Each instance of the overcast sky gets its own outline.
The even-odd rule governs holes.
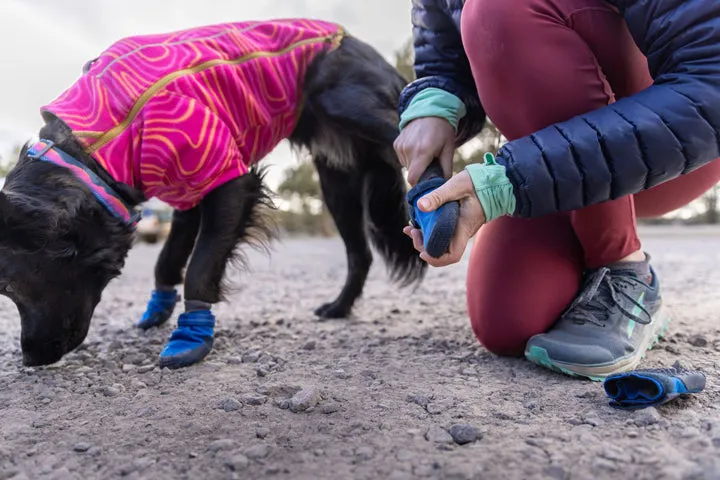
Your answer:
[[[41,124],[38,108],[56,97],[76,79],[84,62],[96,55],[114,41],[127,35],[170,31],[201,25],[222,22],[305,16],[342,23],[352,34],[370,43],[389,59],[397,48],[411,35],[410,16],[410,0],[0,0],[0,45],[2,73],[0,77],[0,156],[12,142],[21,142],[35,133]],[[287,165],[294,160],[288,148],[282,145],[268,158],[273,164]],[[277,180],[277,172],[273,172],[272,179]]]

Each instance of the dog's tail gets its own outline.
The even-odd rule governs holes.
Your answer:
[[[407,189],[399,161],[393,149],[393,143],[399,133],[397,108],[400,94],[406,83],[405,78],[371,46],[354,37],[346,37],[339,48],[322,56],[311,64],[306,74],[304,88],[305,104],[297,126],[290,139],[293,145],[307,147],[315,159],[324,159],[330,168],[347,172],[363,179],[361,194],[366,225],[370,239],[386,262],[391,278],[404,285],[416,283],[424,277],[426,266],[412,246],[412,241],[401,232],[409,220],[405,197]],[[339,193],[353,194],[349,186],[328,186]]]
[[[363,200],[368,232],[371,242],[384,259],[391,279],[404,286],[419,282],[424,276],[427,264],[421,260],[411,241],[401,230],[408,224],[408,210],[405,198],[406,194],[406,184],[396,156],[391,146],[376,150],[376,154],[384,161],[372,162],[364,174]]]

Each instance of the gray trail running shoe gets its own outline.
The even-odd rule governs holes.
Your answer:
[[[541,366],[573,376],[587,377],[599,382],[611,374],[633,370],[644,357],[646,352],[664,335],[669,325],[670,320],[663,306],[657,276],[651,267],[652,281],[649,285],[632,272],[602,268],[587,274],[584,285],[580,293],[552,328],[546,333],[533,336],[526,345],[525,355],[528,360]]]

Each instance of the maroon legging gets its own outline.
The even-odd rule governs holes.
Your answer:
[[[616,9],[602,0],[467,0],[462,15],[462,37],[481,101],[489,117],[509,141],[524,136],[550,125],[599,108],[648,87],[652,82],[645,59],[634,43],[623,19]],[[617,261],[642,248],[636,230],[636,214],[641,217],[657,216],[681,207],[700,196],[720,180],[720,161],[716,161],[692,173],[638,194],[599,204],[567,214],[557,214],[535,219],[500,218],[483,227],[475,239],[467,277],[467,305],[472,327],[477,337],[486,348],[498,354],[521,355],[529,337],[548,329],[577,294],[583,271]]]

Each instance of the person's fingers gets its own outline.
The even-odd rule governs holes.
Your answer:
[[[409,163],[407,179],[409,184],[413,186],[419,181],[420,177],[425,171],[432,161],[434,157],[433,153],[428,153],[427,149],[423,148],[415,151],[410,158]]]
[[[442,185],[436,189],[420,198],[418,201],[418,205],[423,212],[430,212],[435,210],[444,204],[453,201],[460,200],[468,196],[472,188],[472,183],[467,173],[464,171],[452,177]]]
[[[443,171],[444,177],[448,179],[452,176],[453,168],[453,163],[455,151],[454,141],[450,140],[445,143],[445,144],[440,154],[439,158]]]
[[[419,252],[424,252],[424,243],[422,234],[421,230],[417,229],[411,229],[411,235],[413,242],[413,247]]]

